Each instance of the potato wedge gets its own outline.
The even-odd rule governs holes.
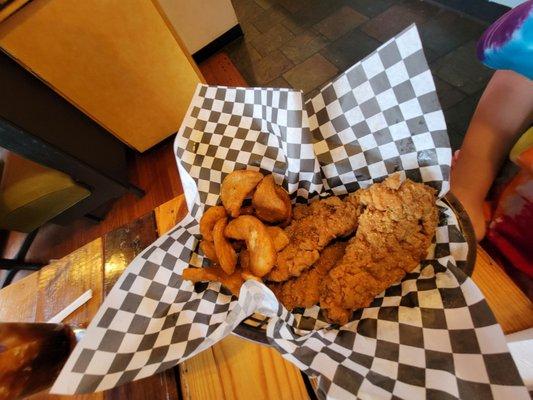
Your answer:
[[[214,245],[214,243],[206,240],[201,240],[199,246],[200,249],[206,257],[213,263],[214,263],[218,264],[219,262]]]
[[[252,198],[252,204],[255,210],[256,216],[263,221],[270,223],[278,223],[286,220],[289,216],[291,212],[291,206],[288,194],[280,187],[276,184],[272,175],[266,175],[257,186],[256,190]]]
[[[182,275],[184,279],[194,282],[194,283],[204,281],[214,281],[219,282],[226,287],[236,296],[238,296],[244,280],[240,272],[236,272],[230,275],[227,274],[218,267],[210,267],[208,268],[188,268],[184,269]]]
[[[276,186],[275,190],[278,196],[285,204],[285,205],[287,212],[285,220],[281,221],[281,226],[284,227],[288,226],[290,224],[292,217],[292,205],[290,197],[288,193],[284,188],[280,186]]]
[[[277,226],[267,226],[266,228],[272,239],[276,252],[280,251],[287,246],[289,242],[289,238],[288,236],[283,229]]]
[[[250,279],[255,280],[259,282],[262,282],[262,279],[254,275],[248,271],[242,271],[241,274],[242,277],[245,281]]]
[[[253,216],[244,215],[237,218],[228,223],[224,232],[227,237],[240,240],[245,240],[250,257],[250,270],[253,275],[261,277],[269,273],[276,261],[276,251],[272,239],[265,226],[259,219]]]
[[[199,228],[203,238],[208,241],[213,241],[213,237],[212,233],[215,223],[219,220],[227,216],[225,208],[222,206],[215,206],[211,207],[205,211],[200,220]]]
[[[245,271],[249,271],[250,267],[250,255],[247,249],[243,249],[239,254],[238,262],[241,269],[241,270]]]
[[[224,236],[224,232],[227,225],[227,218],[224,218],[217,221],[213,229],[214,248],[221,268],[226,274],[231,275],[235,270],[237,262],[237,254],[233,248],[229,240]]]
[[[254,213],[254,209],[252,205],[247,205],[249,206],[245,206],[241,207],[239,214],[240,215],[253,215]]]
[[[259,172],[250,170],[238,170],[240,171],[235,171],[226,176],[221,186],[221,192],[220,194],[222,203],[230,215],[235,218],[240,215],[241,206],[244,200],[258,184],[263,179],[263,175]]]
[[[245,242],[243,241],[232,241],[231,244],[234,250],[237,252],[241,251],[244,247],[245,249]]]

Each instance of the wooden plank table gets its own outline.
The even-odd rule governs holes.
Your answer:
[[[185,198],[181,195],[157,208],[154,212],[128,225],[90,243],[58,261],[0,291],[0,321],[46,321],[89,288],[93,289],[93,298],[85,305],[69,316],[65,322],[75,325],[86,326],[111,288],[130,261],[158,236],[172,228],[186,213]],[[296,399],[307,399],[309,396],[300,372],[272,349],[233,337],[228,337],[211,348],[183,363],[178,367],[148,378],[106,392],[68,398],[97,400],[110,399],[191,399],[267,399],[271,398]],[[504,332],[509,333],[533,327],[533,305],[529,300],[484,250],[479,247],[473,278],[484,294]],[[38,394],[31,399],[58,399],[67,397]]]

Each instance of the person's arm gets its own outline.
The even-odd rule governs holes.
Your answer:
[[[518,74],[510,71],[496,71],[486,88],[479,102],[468,129],[458,158],[454,164],[451,175],[451,190],[459,199],[464,206],[473,223],[477,239],[481,240],[485,233],[485,222],[483,216],[483,202],[504,160],[518,136],[526,130],[533,122],[533,82]]]

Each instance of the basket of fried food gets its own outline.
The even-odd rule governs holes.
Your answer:
[[[194,282],[219,281],[237,297],[244,280],[253,279],[263,281],[288,310],[319,305],[329,322],[342,325],[348,322],[354,310],[368,306],[375,297],[415,268],[426,256],[436,230],[438,219],[435,190],[427,185],[402,178],[400,174],[393,174],[383,181],[342,197],[332,196],[315,200],[308,205],[292,206],[288,192],[276,183],[273,176],[250,170],[241,170],[230,173],[222,182],[220,196],[222,205],[206,209],[200,221],[200,249],[211,262],[211,266],[203,268],[188,268],[183,271],[183,278]]]

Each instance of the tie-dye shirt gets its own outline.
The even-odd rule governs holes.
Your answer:
[[[495,191],[498,195],[495,202],[487,234],[488,239],[511,264],[533,278],[533,127],[519,139],[513,148],[510,157],[514,164],[520,167],[520,171]],[[529,0],[509,11],[488,28],[478,42],[477,53],[480,60],[490,68],[512,70],[521,74],[529,79],[533,79],[533,0]]]

